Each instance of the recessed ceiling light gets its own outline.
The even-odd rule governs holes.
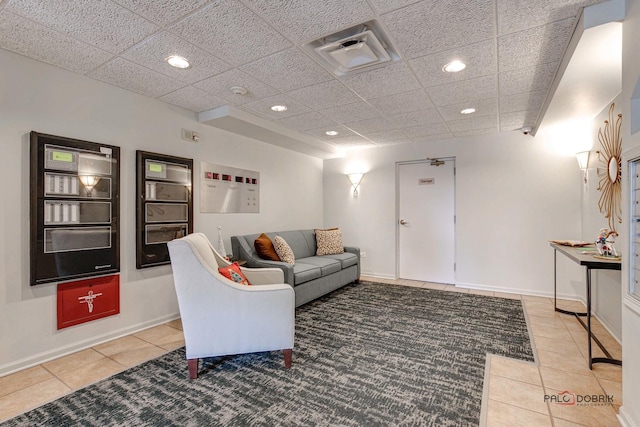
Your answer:
[[[272,111],[279,112],[283,112],[287,110],[287,106],[283,105],[273,105],[271,108]]]
[[[183,57],[175,55],[174,55],[167,57],[165,60],[172,66],[176,68],[183,69],[189,68],[190,64],[187,59]]]
[[[465,115],[474,113],[477,110],[474,108],[466,108],[462,110],[461,109],[460,113]]]
[[[461,61],[457,60],[454,60],[445,65],[442,69],[445,72],[453,73],[461,71],[466,68],[466,64]]]
[[[332,130],[328,130],[330,131],[325,131],[326,135],[333,136],[337,135],[338,133],[339,132]]]

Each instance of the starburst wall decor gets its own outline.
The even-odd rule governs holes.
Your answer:
[[[621,163],[622,143],[621,132],[622,114],[614,115],[614,109],[615,105],[613,102],[609,109],[609,119],[604,121],[604,127],[601,127],[598,132],[598,138],[602,147],[602,151],[597,152],[600,165],[597,169],[599,180],[598,189],[601,193],[598,204],[600,210],[608,220],[609,230],[614,232],[617,224],[622,223],[622,216]]]

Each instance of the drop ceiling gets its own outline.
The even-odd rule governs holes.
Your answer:
[[[426,1],[404,0],[219,0],[86,0],[80,1],[0,0],[0,48],[199,113],[202,121],[232,130],[252,118],[277,140],[280,134],[322,150],[410,143],[515,130],[536,125],[582,8],[600,2],[593,0],[454,0]],[[306,45],[325,36],[373,19],[385,33],[400,59],[338,76],[325,67]],[[164,58],[177,54],[190,60],[191,68],[181,70],[170,67]],[[468,64],[459,74],[443,73],[442,66],[456,58]],[[288,110],[278,113],[269,110],[273,104],[286,104]],[[222,120],[229,111],[238,113],[234,123]],[[233,94],[231,87],[246,87],[247,95]],[[471,107],[477,109],[474,114],[462,115],[460,110]],[[327,136],[328,129],[339,132],[334,136]]]

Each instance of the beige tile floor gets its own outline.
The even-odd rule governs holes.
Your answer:
[[[505,293],[469,290],[446,285],[404,280],[385,280],[363,277],[363,279],[392,284],[500,297],[522,300],[537,354],[537,364],[496,356],[489,357],[481,424],[488,426],[553,426],[557,427],[582,426],[619,426],[616,415],[621,403],[621,367],[596,363],[592,371],[588,369],[586,357],[587,349],[586,333],[575,318],[554,312],[552,299]],[[180,320],[171,322],[136,333],[0,378],[0,422],[121,371],[184,345]],[[546,402],[545,395],[556,395],[565,391],[581,395],[613,395],[613,404],[601,406],[572,406]],[[593,330],[614,357],[621,358],[621,347],[607,332],[598,321],[594,320]],[[561,301],[558,305],[564,308],[582,310],[582,304],[572,301]],[[599,349],[593,352],[601,356]]]

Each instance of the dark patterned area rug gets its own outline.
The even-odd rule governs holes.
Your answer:
[[[470,426],[479,424],[486,353],[534,361],[521,301],[367,282],[343,288],[298,309],[296,313],[296,337],[292,369],[285,370],[281,351],[207,359],[201,366],[198,379],[190,383],[183,348],[75,392],[10,420],[5,424],[11,426],[127,425],[180,426],[296,426],[300,425],[337,426]]]

